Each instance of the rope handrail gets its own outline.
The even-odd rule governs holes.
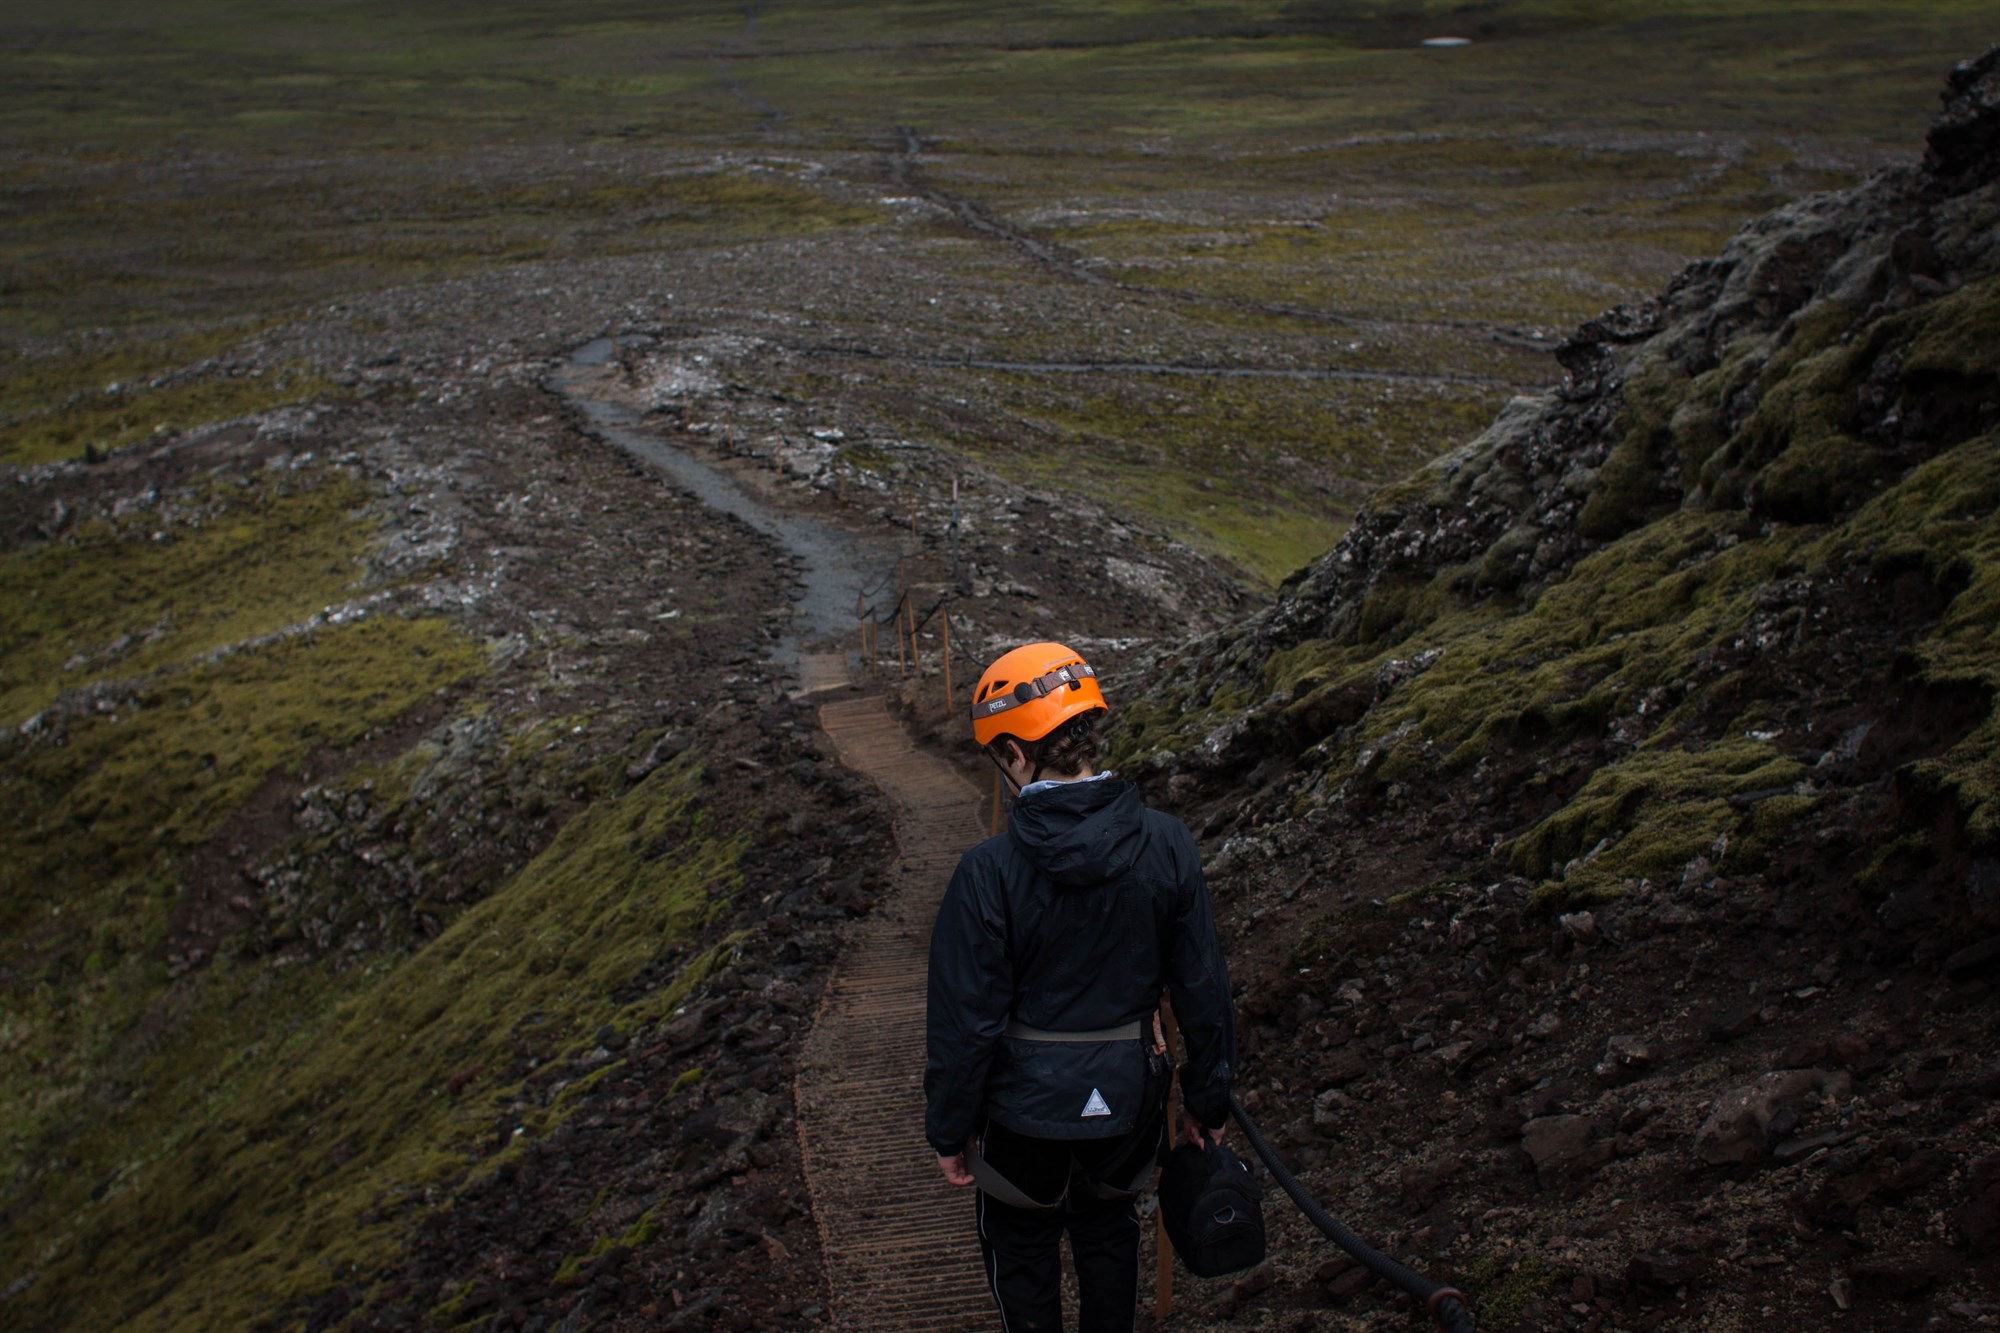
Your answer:
[[[872,602],[863,602],[861,610],[857,612],[857,619],[868,619],[878,626],[885,625],[897,620],[911,604],[909,594],[906,590],[892,603],[888,605],[886,612],[878,611]],[[952,593],[946,592],[938,596],[931,604],[929,608],[916,617],[910,628],[911,632],[924,628],[952,598]]]
[[[1277,1156],[1233,1091],[1230,1095],[1230,1110],[1252,1147],[1284,1191],[1314,1225],[1377,1277],[1388,1281],[1419,1301],[1447,1333],[1476,1333],[1464,1293],[1431,1281],[1372,1247],[1336,1220],[1307,1192]]]

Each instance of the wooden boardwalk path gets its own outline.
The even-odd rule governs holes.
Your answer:
[[[820,1013],[802,1054],[797,1094],[802,1154],[830,1284],[835,1327],[845,1332],[991,1329],[998,1323],[977,1257],[971,1194],[945,1185],[922,1135],[925,979],[929,933],[943,889],[962,851],[985,836],[981,794],[947,763],[914,747],[879,697],[827,702],[820,720],[847,765],[876,782],[892,802],[899,853],[890,888],[867,917],[851,923]]]

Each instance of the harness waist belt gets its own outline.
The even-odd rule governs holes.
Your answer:
[[[1010,1021],[1005,1032],[1006,1037],[1031,1041],[1069,1043],[1104,1043],[1138,1039],[1142,1034],[1142,1020],[1136,1018],[1128,1023],[1100,1030],[1058,1032],[1033,1028],[1016,1021]]]

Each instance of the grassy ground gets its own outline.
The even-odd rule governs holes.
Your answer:
[[[641,966],[689,935],[729,898],[737,844],[705,836],[693,769],[669,770],[570,824],[546,853],[416,955],[381,955],[362,970],[339,970],[321,962],[279,971],[255,961],[222,960],[171,993],[184,1012],[175,1040],[150,1054],[119,1104],[86,1108],[45,1103],[33,1109],[76,1125],[63,1151],[102,1174],[43,1175],[33,1209],[65,1220],[55,1235],[10,1237],[10,1269],[48,1262],[38,1293],[64,1292],[63,1327],[175,1328],[246,1327],[278,1303],[312,1295],[332,1276],[378,1268],[424,1203],[426,1188],[493,1171],[511,1148],[549,1132],[565,1112],[556,1070],[597,1043],[586,1034],[657,1024],[710,969],[709,959],[685,966],[674,985],[621,1005],[609,997]],[[163,1267],[147,1237],[184,1237],[173,1264]],[[656,855],[663,839],[676,845],[672,858]],[[593,1070],[593,1078],[616,1072],[616,1060]]]
[[[0,17],[0,465],[53,465],[344,392],[342,365],[264,361],[265,340],[348,317],[329,308],[353,294],[536,263],[558,274],[633,255],[690,284],[688,329],[896,351],[816,378],[749,358],[750,387],[850,402],[878,427],[1152,517],[1268,586],[1327,545],[1368,490],[1469,436],[1509,392],[1555,378],[1542,348],[1579,316],[1648,291],[1760,209],[1910,152],[1945,66],[1991,37],[1985,4],[1420,3],[1227,5],[816,3],[772,6],[353,2],[304,9],[243,1],[86,3]],[[375,485],[320,470],[294,485],[219,479],[122,518],[22,538],[0,553],[0,725],[98,685],[109,707],[72,717],[64,746],[22,751],[0,776],[0,1114],[7,1167],[39,1182],[10,1206],[3,1272],[44,1264],[44,1326],[234,1327],[389,1251],[428,1182],[475,1168],[551,1103],[511,1062],[552,1034],[651,1020],[602,998],[648,949],[693,931],[733,888],[738,844],[706,834],[687,770],[665,771],[581,815],[549,850],[421,951],[280,971],[232,954],[180,976],[162,944],[189,859],[265,783],[480,674],[482,651],[445,619],[389,619],[272,638],[354,590],[371,533],[357,517]],[[1632,538],[1581,574],[1575,595],[1625,593],[1634,633],[1666,655],[1734,623],[1727,561],[1694,629],[1667,595],[1672,553]],[[1059,253],[1058,268],[908,199],[892,169],[900,125],[922,134],[914,180]],[[1651,829],[1649,796],[1680,780],[1638,754],[1577,807],[1608,829]],[[1398,374],[1415,380],[1224,378],[1130,370],[1037,373],[1044,359]],[[1584,669],[1622,699],[1638,685],[1528,624],[1552,700]],[[1716,798],[1773,783],[1764,752],[1746,741],[1695,777]],[[1787,553],[1805,562],[1872,557],[1862,530],[1883,505],[1920,505],[1933,470],[1864,511],[1843,546]],[[1601,830],[1593,823],[1527,839],[1512,853],[1536,876]],[[1398,706],[1473,717],[1443,666]],[[1929,646],[1937,673],[1980,646],[1993,618],[1952,626]],[[1469,664],[1529,654],[1488,625],[1465,624]],[[1992,737],[1982,732],[1938,782],[1990,781]],[[1926,560],[1966,537],[1958,501],[1938,501]],[[992,372],[923,363],[936,346],[1028,366]],[[501,1071],[460,1100],[439,1087],[475,1063]],[[1455,51],[1416,44],[1443,31],[1475,39]]]
[[[175,383],[143,403],[66,389],[79,363],[118,359],[127,383],[183,368],[182,344],[352,290],[502,265],[637,252],[678,255],[832,228],[883,229],[877,154],[905,124],[926,136],[925,177],[1130,288],[1117,311],[1003,253],[1006,281],[1048,307],[1030,330],[962,328],[965,338],[1011,357],[1105,351],[1135,317],[1155,345],[1534,384],[1553,377],[1548,362],[1493,342],[1494,327],[1545,334],[1648,289],[1775,201],[1846,180],[1912,140],[1944,66],[1986,37],[1981,5],[1610,4],[1208,6],[1161,14],[1120,5],[1040,4],[989,15],[930,4],[678,5],[669,17],[622,6],[340,4],[309,14],[222,2],[161,8],[99,1],[50,19],[9,16],[0,121],[16,151],[0,168],[0,340],[8,346],[4,456],[25,463],[130,443],[162,424],[215,419],[309,390],[309,381]],[[1352,472],[1333,463],[1274,505],[1264,476],[1225,462],[1237,500],[1189,510],[1179,498],[1219,480],[1190,455],[1154,510],[1261,581],[1311,555],[1351,508],[1351,484],[1399,471],[1455,442],[1464,413],[1408,422]],[[948,288],[970,258],[962,247],[900,231],[901,262]],[[1262,525],[1290,531],[1248,552],[1239,534]],[[1115,396],[1162,398],[1176,387],[1133,382]],[[1440,32],[1474,39],[1458,50],[1417,45]],[[1214,446],[1257,422],[1214,421]],[[997,434],[1034,436],[1033,423],[1002,417]],[[1466,391],[1466,411],[1484,410],[1491,388]]]

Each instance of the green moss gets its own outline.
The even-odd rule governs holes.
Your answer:
[[[1586,559],[1529,607],[1462,603],[1462,571],[1443,571],[1432,582],[1390,582],[1370,591],[1354,641],[1302,643],[1267,660],[1261,684],[1287,698],[1286,723],[1304,744],[1358,717],[1356,734],[1338,753],[1313,751],[1304,762],[1345,772],[1353,750],[1395,739],[1370,782],[1417,782],[1478,763],[1498,748],[1546,754],[1566,744],[1632,728],[1637,746],[1599,765],[1574,797],[1501,848],[1512,870],[1543,883],[1542,900],[1587,901],[1617,894],[1641,878],[1675,882],[1683,865],[1698,855],[1736,872],[1753,870],[1815,804],[1803,762],[1759,739],[1768,726],[1759,712],[1732,717],[1756,669],[1743,664],[1742,648],[1771,592],[1801,579],[1838,584],[1871,569],[1884,579],[1920,569],[1947,605],[1937,627],[1910,645],[1925,684],[1972,688],[2000,699],[2000,539],[1990,520],[2000,481],[2000,436],[1988,434],[1960,445],[1901,477],[1838,522],[1769,528],[1750,538],[1726,515],[1687,512],[1652,521]],[[2000,725],[1990,711],[1948,750],[1905,771],[1905,786],[1959,809],[1974,846],[1991,846],[2000,830]],[[1376,701],[1374,680],[1386,660],[1436,653],[1430,667]],[[1176,695],[1138,729],[1145,739],[1167,749],[1185,742],[1171,707],[1192,702]],[[1804,608],[1759,624],[1756,633],[1778,638],[1802,632]],[[1408,495],[1435,501],[1440,478],[1434,474],[1405,484]],[[1819,374],[1823,351],[1803,356],[1798,373]]]
[[[704,1072],[701,1066],[693,1066],[676,1076],[669,1088],[669,1097],[677,1096],[699,1085],[703,1080]]]
[[[2000,277],[1991,276],[1971,282],[1925,306],[1909,317],[1913,330],[1902,356],[1901,373],[1906,390],[1913,392],[1935,385],[1937,377],[1968,381],[2000,379]]]
[[[1620,416],[1613,428],[1618,440],[1594,479],[1578,518],[1578,530],[1583,536],[1598,542],[1611,541],[1665,511],[1658,495],[1662,447],[1674,439],[1672,421],[1683,399],[1697,394],[1671,357],[1657,356],[1634,367],[1627,373]]]
[[[61,1126],[97,1075],[121,1029],[157,998],[168,982],[157,952],[185,860],[274,773],[294,768],[317,747],[345,745],[483,665],[480,650],[440,621],[384,619],[282,641],[173,676],[130,697],[114,711],[71,721],[61,745],[15,740],[0,780],[0,936],[27,948],[4,993],[15,1038],[0,1055],[0,1117],[27,1141]],[[91,957],[98,959],[89,985],[82,976]]]
[[[1578,516],[1577,529],[1582,536],[1594,541],[1611,541],[1654,517],[1660,509],[1658,479],[1653,440],[1635,432],[1613,448],[1602,467]]]
[[[1807,537],[1788,533],[1760,543],[1725,543],[1725,520],[1707,515],[1678,515],[1647,526],[1579,563],[1570,576],[1518,615],[1500,604],[1458,608],[1457,594],[1440,587],[1405,587],[1380,614],[1381,635],[1362,639],[1373,653],[1411,656],[1428,649],[1443,649],[1437,663],[1369,713],[1365,734],[1376,739],[1408,724],[1430,743],[1430,751],[1454,765],[1475,763],[1498,737],[1517,743],[1549,744],[1599,729],[1612,717],[1628,711],[1650,690],[1688,680],[1696,656],[1738,631],[1752,612],[1756,591],[1780,570],[1795,566]],[[1383,774],[1394,779],[1399,758]]]
[[[1558,1275],[1537,1256],[1531,1253],[1514,1259],[1499,1255],[1483,1256],[1468,1269],[1463,1285],[1471,1297],[1478,1325],[1483,1328],[1506,1329],[1520,1322],[1530,1301],[1553,1294],[1558,1286]]]
[[[1971,439],[1912,471],[1901,482],[1860,510],[1845,530],[1829,534],[1814,551],[1815,562],[1831,568],[1919,569],[1948,600],[1938,626],[1913,649],[1928,682],[1983,690],[1989,700],[2000,699],[2000,534],[1992,520],[1996,497],[2000,497],[2000,432]],[[1962,810],[1974,845],[2000,846],[2000,725],[1989,705],[1988,715],[1944,754],[1918,766],[1910,776],[1917,785],[1949,798]]]
[[[1755,508],[1789,522],[1825,522],[1866,496],[1887,467],[1887,460],[1844,434],[1844,425],[1852,413],[1855,391],[1875,358],[1876,347],[1829,347],[1794,363],[1786,354],[1776,358],[1764,374],[1765,392],[1748,422],[1708,465],[1709,472],[1722,465],[1751,473],[1745,497]]]
[[[1561,810],[1500,849],[1512,869],[1529,878],[1558,884],[1565,900],[1586,901],[1613,896],[1641,878],[1673,875],[1699,854],[1731,869],[1756,869],[1758,856],[1808,804],[1794,799],[1765,811],[1752,799],[1747,816],[1730,798],[1787,795],[1806,770],[1764,743],[1741,739],[1713,743],[1690,752],[1670,743],[1657,744],[1596,770],[1580,792]]]
[[[1152,692],[1116,709],[1108,733],[1110,764],[1129,763],[1140,756],[1167,750],[1184,750],[1200,744],[1214,728],[1255,701],[1240,682],[1212,677],[1184,678],[1180,689]],[[1173,679],[1171,662],[1162,673]]]
[[[1885,468],[1881,450],[1848,435],[1829,434],[1790,447],[1758,476],[1749,494],[1758,511],[1788,521],[1823,522],[1868,496],[1880,482]]]
[[[0,553],[0,723],[14,723],[48,704],[62,689],[76,689],[99,679],[136,677],[292,625],[352,595],[371,528],[356,517],[368,494],[357,482],[334,478],[305,489],[289,490],[289,483],[219,484],[119,518],[90,522],[59,540]]]
[[[66,1319],[146,1330],[249,1325],[279,1302],[313,1291],[331,1265],[382,1262],[415,1214],[392,1203],[493,1167],[510,1138],[493,1139],[495,1122],[523,1125],[529,1137],[548,1132],[562,1115],[561,1103],[539,1105],[513,1037],[522,1030],[573,1034],[575,1055],[584,1056],[598,1027],[655,1021],[733,952],[730,943],[694,959],[673,985],[621,1005],[611,994],[665,950],[694,937],[735,891],[741,838],[713,836],[697,803],[698,771],[663,768],[615,801],[593,807],[567,825],[545,852],[489,898],[465,912],[421,953],[340,975],[312,966],[274,975],[255,965],[217,964],[199,977],[185,1040],[169,1043],[146,1069],[135,1100],[99,1121],[69,1149],[77,1168],[35,1178],[30,1212],[60,1225],[12,1229],[0,1254],[10,1272],[41,1272],[21,1301],[26,1319],[61,1308]],[[123,1186],[91,1200],[90,1184],[113,1171]],[[482,1069],[455,1097],[444,1087],[455,1072]],[[154,1263],[158,1246],[178,1257],[169,1270]],[[145,1246],[117,1242],[118,1236],[146,1236]]]
[[[0,464],[30,465],[77,457],[89,451],[106,454],[142,440],[289,405],[327,398],[337,393],[333,384],[302,368],[288,367],[264,374],[239,376],[207,375],[154,388],[145,385],[83,395],[57,408],[35,412],[0,429]]]
[[[145,390],[151,380],[173,375],[203,362],[241,341],[251,329],[227,327],[162,339],[136,337],[71,346],[59,352],[32,355],[16,350],[0,352],[0,421],[7,422],[5,440],[24,419],[61,410],[66,404],[109,393],[108,385]]]
[[[1859,388],[1875,368],[1891,358],[1899,363],[1904,412],[1922,411],[1941,399],[1976,397],[2000,387],[2000,363],[1991,347],[2000,330],[1993,311],[2000,302],[2000,279],[1986,278],[1930,303],[1873,324],[1858,339],[1851,335],[1857,312],[1832,301],[1809,306],[1787,327],[1784,344],[1761,372],[1759,404],[1735,436],[1705,459],[1700,482],[1720,506],[1746,503],[1771,516],[1790,522],[1826,522],[1865,502],[1901,467],[1892,453],[1853,437],[1850,425]]]

